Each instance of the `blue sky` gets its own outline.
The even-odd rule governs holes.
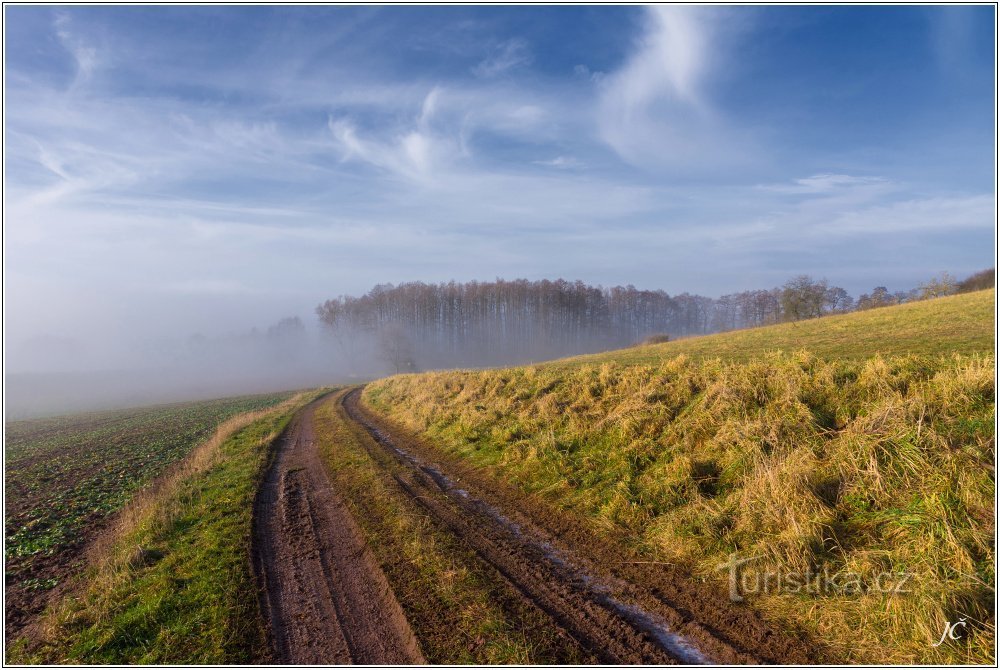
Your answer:
[[[320,300],[385,282],[557,277],[712,295],[779,284],[799,272],[827,278],[855,295],[876,285],[906,289],[943,270],[961,275],[992,265],[994,250],[994,7],[98,7],[6,6],[5,279],[8,344],[40,337],[78,338],[96,366],[150,338],[241,330],[295,313],[309,320]]]

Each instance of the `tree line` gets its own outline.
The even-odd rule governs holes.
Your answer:
[[[628,346],[652,338],[662,340],[812,318],[927,298],[994,285],[995,277],[991,268],[960,282],[945,273],[910,291],[892,293],[880,286],[854,300],[844,289],[806,275],[794,277],[780,287],[739,292],[713,298],[685,293],[672,296],[661,290],[640,290],[631,285],[607,288],[562,280],[497,280],[492,282],[380,284],[361,297],[343,296],[323,302],[316,311],[325,329],[350,360],[378,357],[396,372],[424,368],[515,364],[573,354]]]

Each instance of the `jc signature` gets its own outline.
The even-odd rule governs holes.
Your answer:
[[[954,623],[946,622],[944,630],[939,641],[931,646],[937,647],[944,643],[946,639],[957,640],[961,638],[961,633],[959,630],[960,627],[964,629],[967,624],[966,620],[963,618]]]

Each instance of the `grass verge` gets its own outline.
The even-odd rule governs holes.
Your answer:
[[[263,631],[257,605],[256,588],[248,557],[254,495],[269,459],[269,447],[296,411],[323,392],[319,391],[295,395],[277,407],[243,414],[224,422],[213,435],[126,506],[107,533],[94,546],[89,564],[70,592],[8,649],[9,663],[164,664],[217,664],[245,662],[265,656]]]
[[[376,462],[361,442],[372,439],[345,416],[339,403],[330,401],[317,410],[314,423],[320,452],[335,488],[355,517],[407,616],[428,662],[438,664],[506,664],[579,663],[587,660],[573,642],[563,636],[543,613],[527,604],[509,588],[492,568],[480,560],[474,551],[457,540],[412,504],[391,477],[400,467],[388,458]]]
[[[72,568],[86,543],[101,529],[105,521],[126,504],[135,493],[209,437],[225,420],[240,414],[277,405],[292,394],[279,393],[77,415],[64,417],[8,422],[5,427],[5,549],[8,607],[20,609],[41,600],[33,596],[55,586]],[[11,598],[12,592],[19,594],[33,598]]]
[[[741,590],[748,601],[772,621],[800,625],[846,662],[911,663],[993,663],[995,638],[995,472],[995,355],[909,356],[829,361],[803,351],[735,361],[678,356],[650,364],[563,362],[551,365],[476,372],[449,372],[399,376],[368,385],[362,399],[375,410],[431,440],[441,448],[618,537],[649,560],[685,565],[693,576],[724,583],[728,575],[717,568],[733,555],[754,560],[744,568]],[[759,579],[832,574],[836,586],[818,590]],[[947,622],[968,621],[963,638],[934,648]],[[904,594],[876,589],[877,578],[908,575]]]

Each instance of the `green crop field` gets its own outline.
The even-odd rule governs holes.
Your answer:
[[[240,413],[273,406],[290,397],[288,393],[253,396],[6,423],[6,459],[6,576],[8,588],[8,622],[23,609],[30,611],[44,591],[53,588],[80,558],[80,549],[102,526],[104,521],[126,503],[136,491],[213,434],[219,424]]]
[[[228,400],[244,409],[214,430],[154,487],[134,496],[124,508],[121,522],[99,538],[97,547],[70,590],[41,615],[41,625],[8,647],[8,661],[21,663],[202,664],[237,663],[259,658],[265,653],[264,627],[259,617],[254,580],[247,554],[250,542],[253,501],[271,444],[297,410],[325,391]],[[135,559],[140,547],[143,559]]]
[[[463,458],[537,498],[576,515],[647,560],[686,566],[694,578],[726,582],[718,567],[734,555],[752,561],[745,570],[757,576],[826,574],[857,577],[861,588],[820,591],[767,588],[746,594],[747,602],[770,619],[819,640],[833,659],[849,662],[904,663],[994,663],[995,575],[995,344],[992,331],[995,289],[976,293],[841,316],[635,348],[520,368],[399,375],[367,386],[364,403],[430,441],[449,456]],[[966,636],[935,647],[946,622],[967,621]],[[906,579],[905,588],[892,593],[871,587],[884,574]]]

